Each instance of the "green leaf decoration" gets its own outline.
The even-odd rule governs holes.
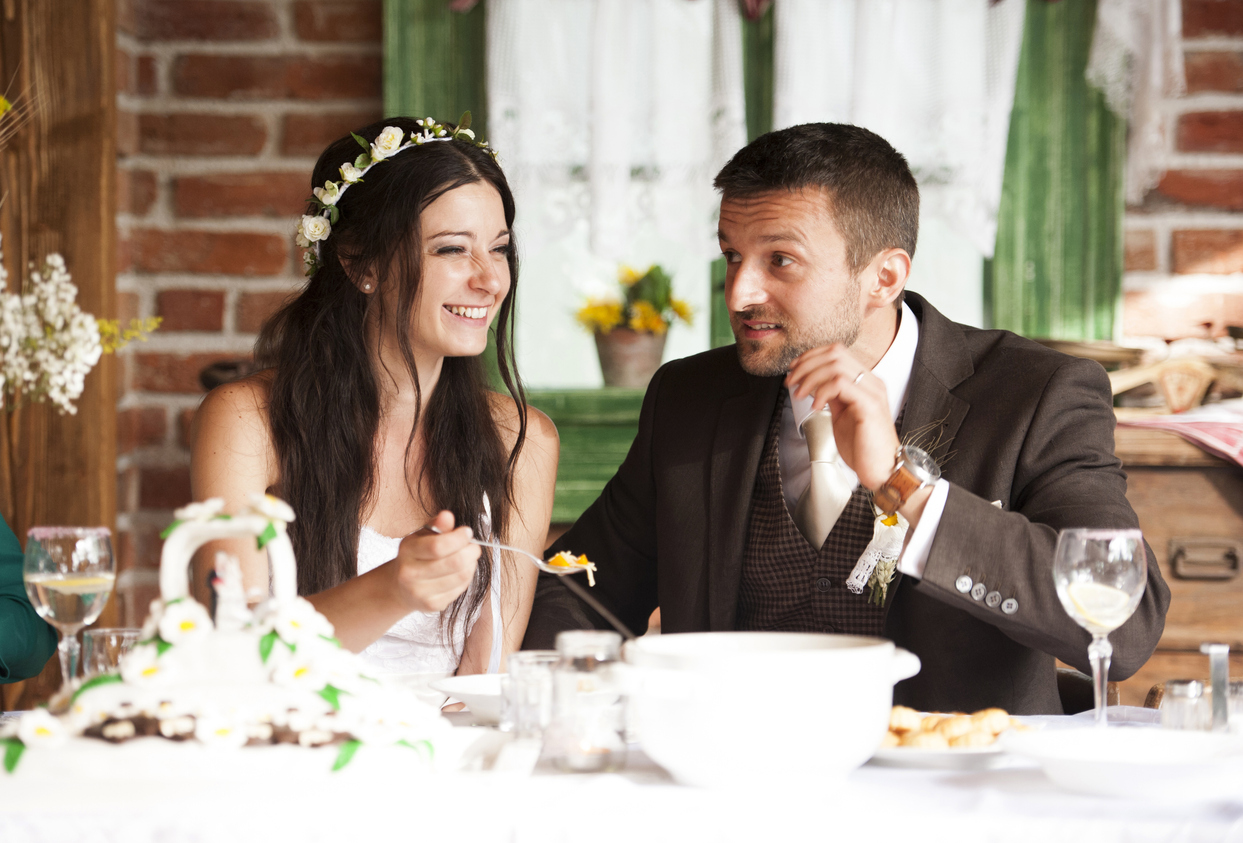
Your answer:
[[[334,710],[340,710],[340,705],[339,697],[344,692],[329,683],[317,693],[329,703]]]
[[[363,152],[354,161],[354,167],[361,169],[368,167],[371,162],[371,160],[369,152]]]
[[[4,756],[3,762],[5,771],[10,774],[14,771],[25,749],[25,745],[20,740],[10,738],[3,741],[5,745]]]
[[[157,638],[155,643],[157,650],[157,657],[162,655],[173,646],[171,643],[166,641],[161,638]]]
[[[343,768],[352,760],[361,743],[359,740],[350,740],[341,744],[337,757],[331,769],[334,773]]]
[[[71,698],[71,702],[76,701],[80,695],[98,686],[122,682],[122,677],[117,673],[106,673],[97,675],[83,682],[74,693]]]
[[[340,641],[337,637],[320,635],[319,637],[323,640],[330,643],[339,648],[342,646]]]
[[[355,133],[351,132],[351,136],[363,149],[369,153],[370,149],[370,144],[362,137]]]
[[[471,123],[471,112],[468,110],[463,113],[458,122],[457,131],[469,130]]]
[[[413,744],[403,739],[397,742],[398,745],[407,747],[416,750],[424,760],[429,762],[433,760],[435,753],[434,746],[426,739],[417,741]]]
[[[166,601],[165,605],[167,606],[176,604],[185,600],[185,597],[178,597],[173,599]]]
[[[329,216],[329,220],[332,225],[336,225],[339,218],[339,209],[334,205],[330,206],[327,206]]]
[[[269,521],[267,525],[257,538],[257,549],[263,549],[265,545],[277,537],[277,531],[273,522]]]
[[[160,539],[165,539],[184,521],[180,520],[175,520],[169,524],[159,535]]]
[[[277,632],[273,630],[261,637],[259,644],[259,650],[262,662],[266,664],[269,658],[274,645],[278,637]]]

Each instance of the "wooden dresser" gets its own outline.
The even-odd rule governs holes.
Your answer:
[[[1155,682],[1180,678],[1208,678],[1208,660],[1198,649],[1206,640],[1230,643],[1232,678],[1243,678],[1243,530],[1243,468],[1209,455],[1172,433],[1119,426],[1116,433],[1116,451],[1128,473],[1128,498],[1138,515],[1145,537],[1154,551],[1172,596],[1164,632],[1156,653],[1134,677],[1121,684],[1121,703],[1141,706],[1148,690]]]

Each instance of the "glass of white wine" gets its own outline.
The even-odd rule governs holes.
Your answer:
[[[1141,533],[1138,529],[1075,528],[1060,531],[1056,549],[1053,574],[1058,595],[1066,613],[1093,636],[1088,651],[1093,673],[1095,721],[1098,726],[1106,726],[1107,685],[1112,649],[1107,636],[1125,622],[1134,612],[1145,591],[1147,576],[1147,557]]]
[[[58,647],[64,687],[68,687],[76,676],[80,655],[77,632],[97,620],[114,586],[115,568],[109,530],[105,528],[57,527],[34,527],[28,531],[24,557],[24,578],[27,594],[38,614],[62,633]]]

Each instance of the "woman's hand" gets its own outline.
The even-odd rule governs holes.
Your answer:
[[[467,525],[454,529],[455,520],[451,512],[441,511],[428,526],[402,539],[396,558],[391,563],[396,581],[395,593],[410,611],[440,613],[467,589],[473,578],[482,548],[470,542],[473,533]]]

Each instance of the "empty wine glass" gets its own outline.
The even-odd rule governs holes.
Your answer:
[[[1060,531],[1052,570],[1058,595],[1066,613],[1093,636],[1088,651],[1092,666],[1096,725],[1106,725],[1106,695],[1112,648],[1107,636],[1133,614],[1145,590],[1147,575],[1147,559],[1141,533],[1138,529],[1075,528]]]
[[[115,575],[110,533],[107,528],[54,527],[35,527],[28,530],[23,571],[27,594],[38,614],[61,632],[61,640],[58,646],[64,688],[68,687],[76,676],[80,651],[77,632],[98,618],[114,585]]]

